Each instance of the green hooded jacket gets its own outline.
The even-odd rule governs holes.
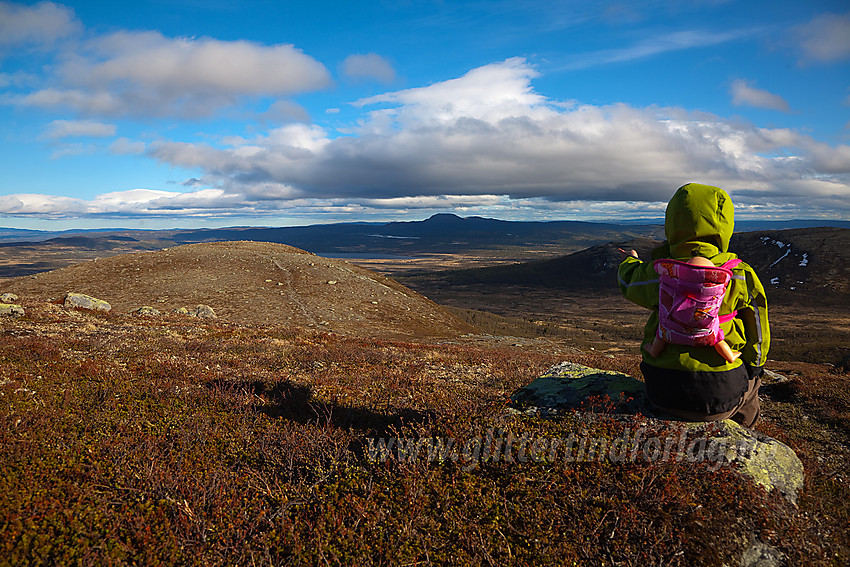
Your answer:
[[[645,345],[653,341],[658,325],[659,281],[651,261],[645,262],[630,256],[620,264],[618,272],[619,286],[624,296],[635,303],[652,310],[644,331],[642,353],[644,362],[655,367],[692,372],[729,371],[745,363],[752,367],[762,367],[766,362],[770,339],[767,304],[764,288],[753,269],[743,261],[732,270],[733,276],[720,309],[721,316],[737,310],[737,317],[721,326],[730,347],[743,353],[738,360],[729,363],[711,347],[698,347],[668,344],[656,359],[645,351]],[[666,208],[665,229],[666,241],[652,252],[652,260],[667,258],[688,261],[694,256],[703,256],[718,266],[738,257],[727,250],[734,227],[734,207],[726,191],[716,187],[692,183],[679,188]]]

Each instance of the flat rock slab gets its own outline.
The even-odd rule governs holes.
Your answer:
[[[552,367],[528,385],[514,392],[511,396],[511,405],[517,409],[529,410],[540,416],[553,416],[566,411],[587,409],[601,400],[596,398],[607,397],[614,406],[616,413],[634,414],[639,412],[649,415],[654,415],[645,395],[645,386],[643,382],[627,375],[613,371],[596,369],[570,362],[564,362]]]
[[[66,295],[64,299],[64,305],[67,307],[79,308],[100,311],[111,311],[111,305],[106,301],[84,294],[71,292]]]
[[[738,471],[769,491],[775,488],[794,504],[804,481],[803,464],[791,448],[777,440],[742,426],[731,420],[719,422],[685,422],[654,410],[645,395],[644,382],[619,372],[596,369],[570,362],[564,362],[553,367],[526,386],[511,394],[508,412],[539,417],[554,417],[578,411],[592,419],[594,415],[612,417],[622,420],[634,429],[638,424],[637,416],[643,416],[645,426],[626,433],[626,441],[635,446],[634,454],[655,455],[654,446],[648,454],[646,448],[652,443],[669,448],[664,457],[681,460],[683,440],[697,437],[704,442],[698,454],[708,454],[718,461],[730,464]],[[655,439],[648,435],[641,440],[640,431],[652,431],[653,421],[657,425],[678,426],[682,438]],[[690,444],[687,449],[691,458],[697,453]],[[678,447],[679,453],[671,456],[670,447]]]

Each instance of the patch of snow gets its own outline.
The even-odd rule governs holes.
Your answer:
[[[771,285],[772,284],[775,285],[779,285],[779,278],[777,277],[775,277],[770,280]]]
[[[780,261],[789,255],[791,251],[791,250],[790,246],[783,255],[769,266],[768,269],[774,266]]]
[[[807,266],[808,262],[807,253],[804,253],[800,263],[799,266],[803,267]]]

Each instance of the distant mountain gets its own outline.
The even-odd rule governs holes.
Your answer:
[[[607,243],[641,239],[663,239],[663,226],[647,224],[619,224],[573,221],[556,221],[540,222],[508,221],[473,216],[463,218],[453,214],[438,214],[421,221],[378,223],[343,223],[277,228],[235,227],[216,229],[142,231],[138,230],[68,231],[57,233],[12,229],[0,230],[0,278],[27,275],[89,259],[143,250],[153,250],[185,244],[222,241],[253,241],[286,244],[324,256],[372,258],[415,257],[446,254],[475,254],[482,251],[497,252],[503,260],[564,255]],[[777,226],[774,222],[743,221],[738,223],[739,230],[759,226]],[[569,268],[562,276],[563,281],[572,280],[584,272]],[[788,221],[794,223],[815,223],[819,221]],[[610,263],[618,259],[614,256],[605,260]]]
[[[560,247],[566,251],[573,251],[615,238],[659,235],[660,227],[653,225],[635,226],[573,221],[528,222],[499,220],[479,217],[462,218],[453,214],[437,214],[423,221],[394,222],[378,225],[351,223],[297,227],[226,229],[207,229],[177,232],[171,238],[178,243],[207,242],[217,240],[252,240],[285,243],[320,254],[330,253],[399,254],[442,253],[521,246],[537,246]]]
[[[141,231],[126,229],[72,229],[61,231],[48,231],[28,229],[4,228],[0,227],[0,246],[4,243],[18,243],[41,242],[56,238],[71,237],[80,235],[95,234],[111,235],[112,234],[132,232],[156,232],[154,231]]]
[[[103,236],[128,235],[139,240],[169,239],[173,236],[180,236],[175,242],[185,243],[235,239],[249,235],[251,240],[278,242],[281,237],[299,240],[331,248],[319,250],[328,251],[341,245],[331,240],[332,236],[350,236],[370,242],[365,237],[379,239],[383,237],[422,238],[424,234],[446,232],[447,236],[467,235],[480,237],[508,232],[514,237],[538,233],[583,230],[589,233],[596,233],[615,227],[619,230],[646,232],[664,224],[664,218],[605,222],[567,221],[506,221],[481,217],[463,217],[450,213],[440,213],[421,221],[335,223],[292,227],[269,228],[259,227],[232,227],[217,229],[170,229],[158,230],[122,229],[71,229],[60,231],[8,228],[0,227],[0,243],[42,242],[53,239],[84,235],[96,238]],[[784,221],[742,220],[736,221],[736,229],[740,232],[822,227],[850,228],[850,220],[823,220],[797,219]]]
[[[741,232],[784,230],[804,228],[843,228],[850,229],[850,221],[838,220],[816,220],[796,219],[798,220],[778,221],[746,220],[736,220],[735,225],[736,231]]]
[[[848,306],[850,302],[850,229],[836,228],[803,228],[799,229],[750,232],[734,236],[729,246],[754,268],[767,289],[774,295],[811,295],[817,302]]]
[[[850,297],[850,229],[834,228],[805,228],[788,230],[735,233],[729,248],[754,268],[771,295],[816,297],[819,303],[846,304]],[[601,244],[559,258],[473,269],[449,271],[420,276],[419,280],[429,280],[432,284],[453,285],[479,284],[488,286],[513,285],[581,290],[588,289],[616,291],[616,272],[622,258],[616,248],[636,249],[642,259],[649,259],[651,250],[660,244],[660,240],[638,238],[633,240]]]

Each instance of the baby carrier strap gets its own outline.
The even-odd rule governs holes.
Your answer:
[[[730,271],[741,263],[743,261],[737,258],[727,261],[719,267],[730,270]],[[729,314],[719,315],[719,322],[722,324],[729,322],[737,316],[737,309]]]

